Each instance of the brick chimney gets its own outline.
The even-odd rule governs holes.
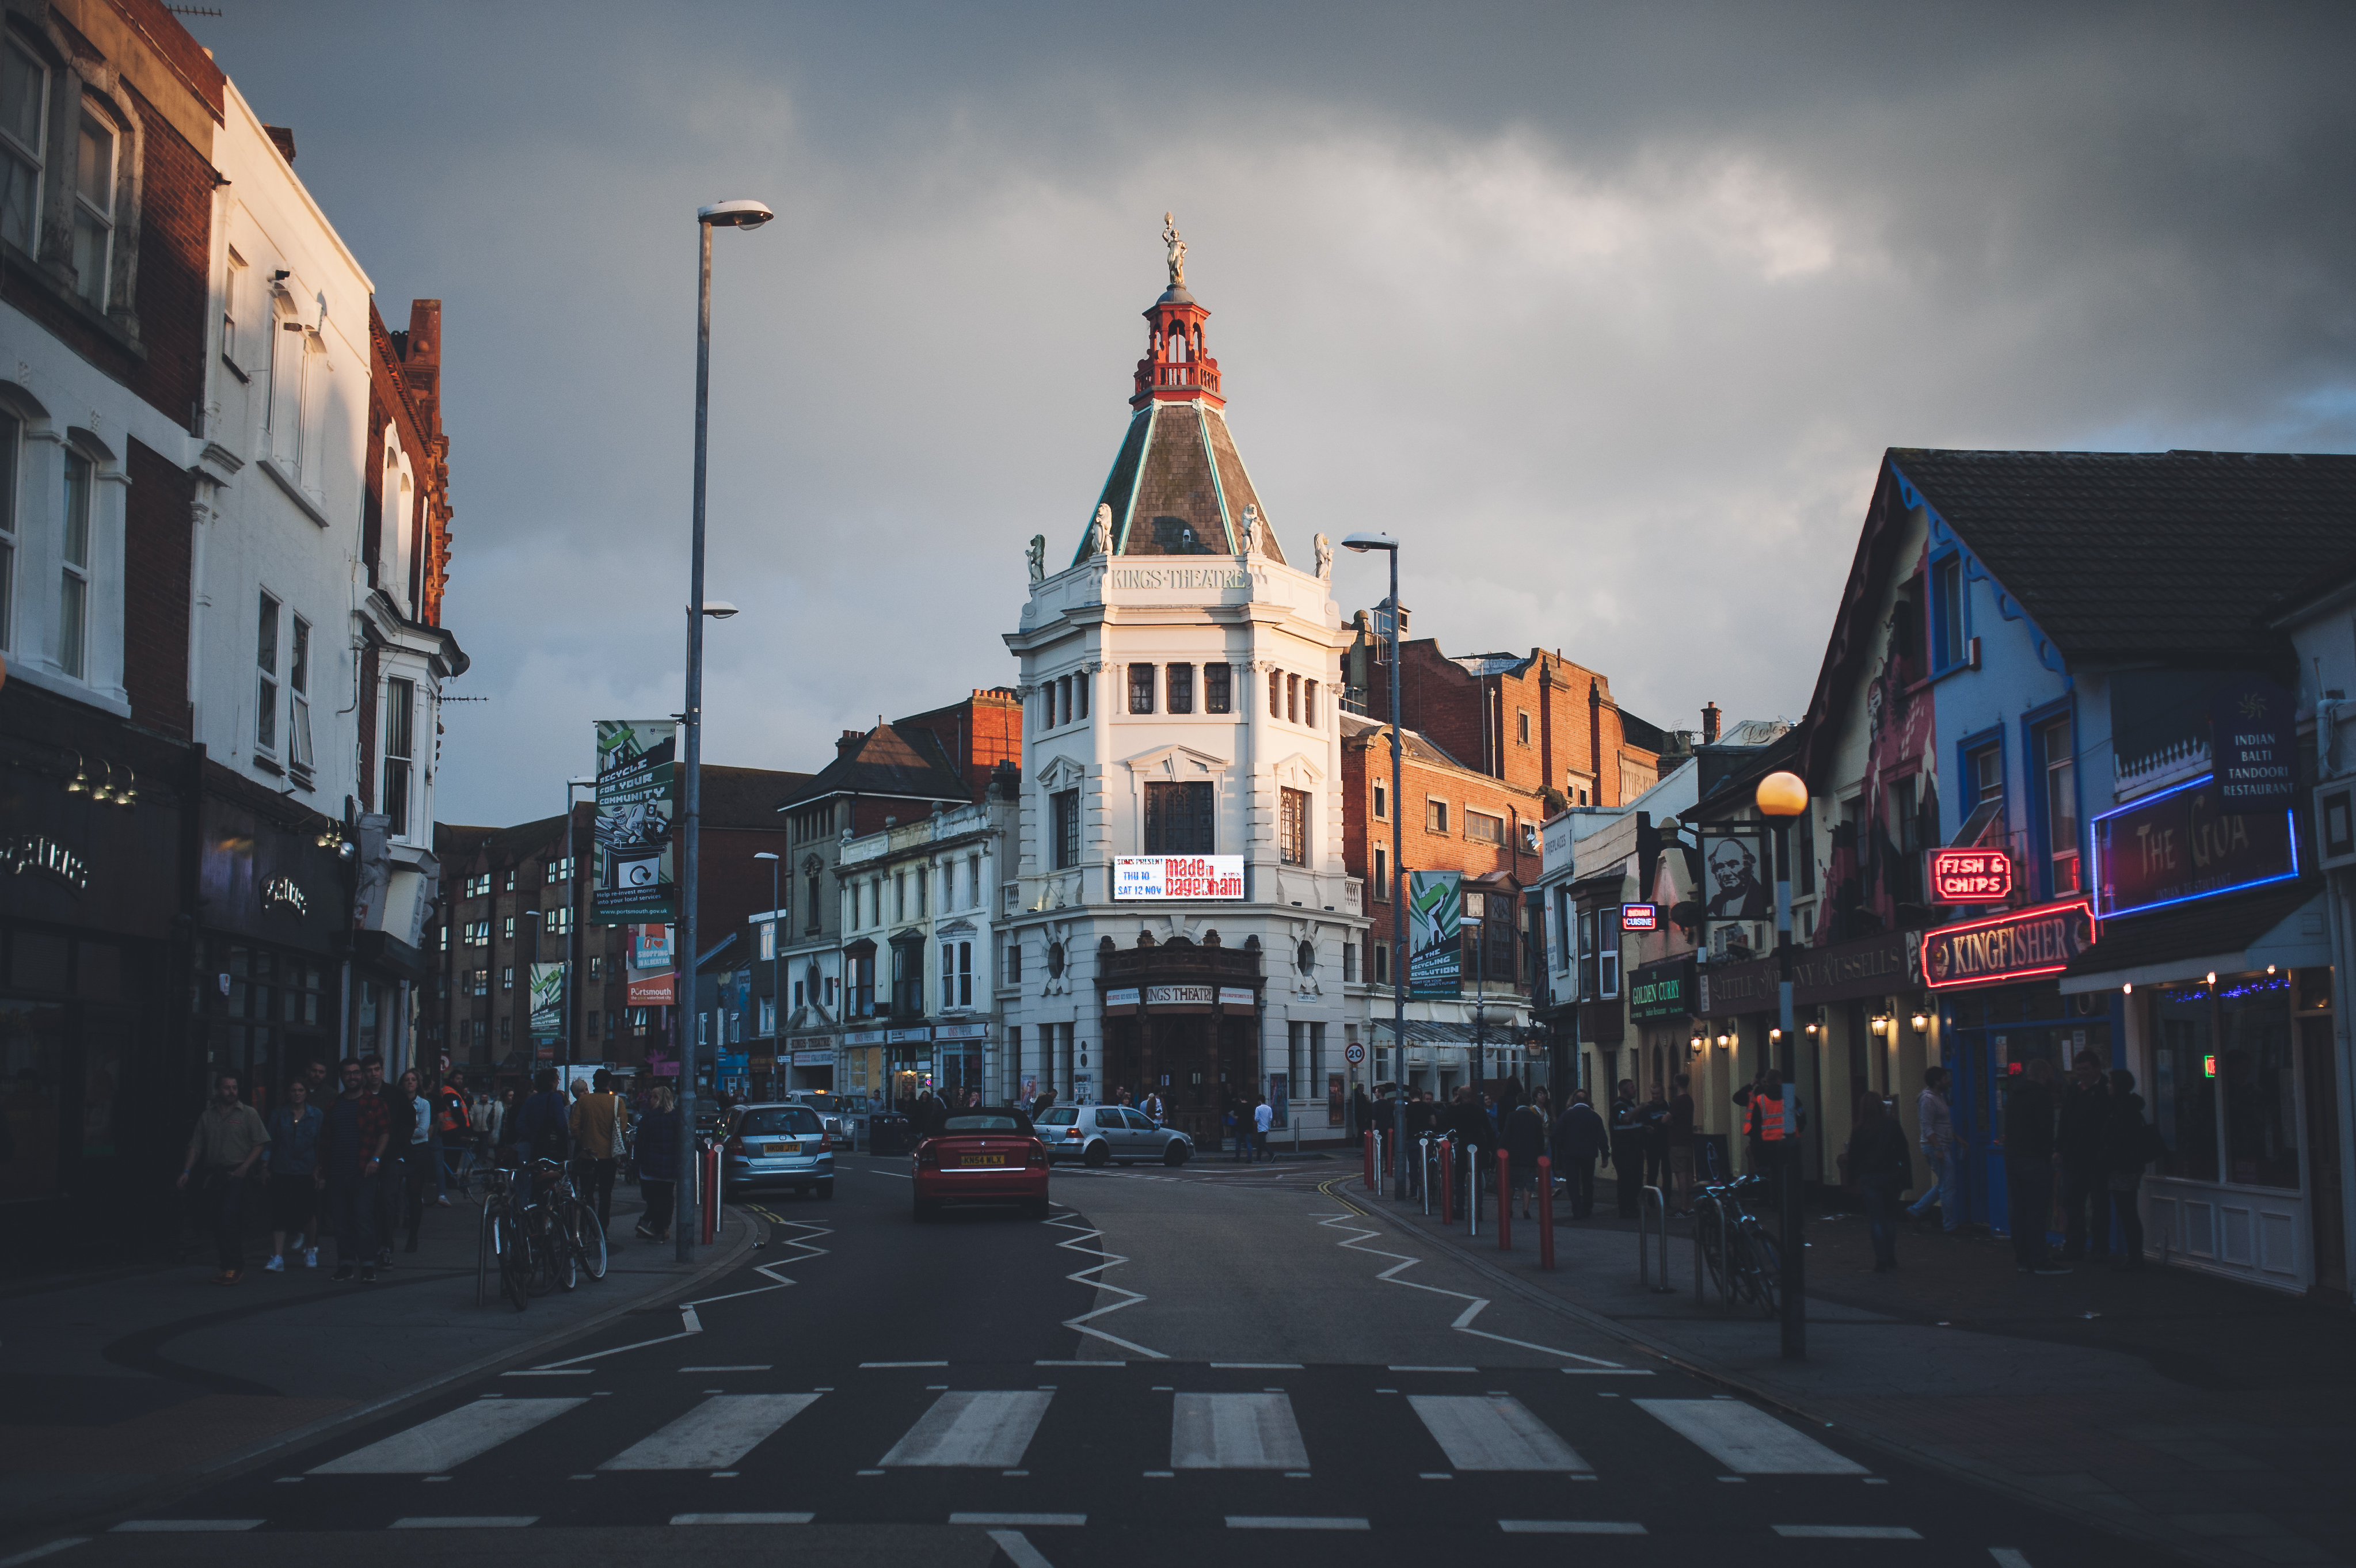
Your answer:
[[[866,737],[866,733],[852,729],[845,729],[837,742],[838,758],[850,757]]]
[[[1706,703],[1702,713],[1702,726],[1701,738],[1702,744],[1715,744],[1719,740],[1722,717],[1722,711],[1713,703]]]

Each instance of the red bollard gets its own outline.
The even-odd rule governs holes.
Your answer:
[[[1377,1188],[1376,1135],[1371,1129],[1365,1133],[1364,1185],[1366,1190],[1373,1191]]]
[[[1444,1137],[1440,1144],[1441,1173],[1441,1221],[1444,1226],[1454,1222],[1452,1172],[1452,1140]]]
[[[1497,1233],[1499,1251],[1512,1251],[1510,1226],[1512,1196],[1510,1157],[1507,1151],[1501,1149],[1497,1152],[1498,1186]]]
[[[1537,1162],[1537,1209],[1539,1267],[1549,1272],[1556,1268],[1552,1216],[1552,1164],[1549,1156],[1541,1155]]]

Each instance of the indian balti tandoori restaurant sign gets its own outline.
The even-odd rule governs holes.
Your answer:
[[[1933,990],[2011,982],[2056,973],[2095,943],[2097,929],[2093,908],[2084,900],[2075,900],[1931,929],[1921,938],[1924,983]]]

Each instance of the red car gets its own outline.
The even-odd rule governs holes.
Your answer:
[[[920,1142],[914,1155],[914,1217],[919,1223],[937,1217],[945,1202],[1019,1204],[1029,1218],[1045,1219],[1049,1212],[1048,1186],[1050,1164],[1046,1147],[1034,1134],[1027,1112],[1019,1108],[978,1108],[948,1114],[937,1133]]]

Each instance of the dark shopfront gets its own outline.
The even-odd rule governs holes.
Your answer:
[[[1162,1096],[1166,1122],[1191,1135],[1201,1149],[1215,1148],[1221,1140],[1223,1102],[1230,1092],[1248,1101],[1258,1082],[1260,954],[1256,950],[1202,946],[1179,939],[1160,945],[1101,952],[1097,971],[1104,1036],[1100,1101],[1116,1102],[1122,1089],[1138,1101],[1149,1090]]]
[[[0,1144],[0,1244],[18,1260],[151,1250],[168,1240],[171,1206],[134,1196],[163,1191],[201,1095],[187,1056],[173,979],[187,961],[175,959],[185,820],[180,800],[188,753],[18,683],[0,696],[0,1108],[5,1108],[5,1144]]]

